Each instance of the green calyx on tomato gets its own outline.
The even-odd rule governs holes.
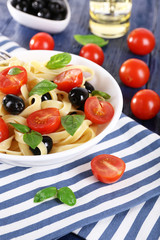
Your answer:
[[[107,101],[103,101],[99,100],[96,96],[92,96],[87,99],[84,106],[84,111],[87,119],[89,119],[91,121],[96,124],[100,124],[109,123],[111,120],[114,114],[114,109],[112,105],[108,102]]]
[[[104,183],[113,183],[119,180],[122,176],[125,170],[125,162],[121,159],[113,155],[106,154],[102,154],[94,157],[91,161],[91,168],[94,175],[98,180]]]
[[[44,80],[35,85],[35,88],[34,86],[30,92],[29,91],[29,96],[31,96],[35,94],[40,95],[46,94],[48,92],[58,87],[57,86],[55,83],[54,83],[48,80]]]
[[[0,73],[0,91],[6,94],[13,94],[17,95],[20,91],[21,86],[27,83],[27,73],[26,69],[21,66],[12,66],[5,69],[1,72]]]
[[[23,71],[19,68],[17,67],[13,67],[15,68],[11,68],[8,72],[8,75],[16,75],[22,72]]]
[[[61,118],[61,123],[62,125],[68,133],[72,136],[74,135],[77,130],[81,125],[84,120],[85,116],[84,115],[80,115],[77,114],[73,115],[68,115]]]
[[[49,188],[45,188],[37,192],[34,197],[34,202],[36,203],[41,202],[49,198],[56,197],[62,202],[70,206],[74,206],[76,203],[76,199],[75,195],[72,190],[68,187],[63,187],[59,189],[58,189],[55,187],[47,187]]]
[[[34,149],[39,145],[42,140],[42,136],[39,132],[33,131],[27,126],[25,125],[13,123],[10,123],[15,129],[22,133],[24,133],[23,137],[23,141],[32,148]]]
[[[65,67],[69,62],[70,64],[71,59],[71,55],[68,53],[60,53],[58,54],[57,54],[51,57],[50,59],[51,60],[47,62],[46,67],[49,69],[56,69]]]

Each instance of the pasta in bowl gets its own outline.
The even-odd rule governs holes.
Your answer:
[[[53,51],[25,51],[0,64],[0,71],[4,79],[0,83],[0,119],[8,130],[8,136],[6,130],[0,130],[2,133],[0,139],[0,161],[18,166],[41,166],[60,163],[70,160],[73,161],[81,156],[88,150],[97,143],[113,129],[119,118],[122,111],[122,95],[119,86],[110,74],[100,66],[88,60],[75,55]],[[6,78],[10,80],[4,81]],[[3,132],[5,137],[3,138]]]

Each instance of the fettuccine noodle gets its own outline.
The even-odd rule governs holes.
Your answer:
[[[27,84],[23,85],[20,92],[19,96],[24,100],[25,104],[25,109],[18,115],[12,115],[7,112],[2,105],[2,101],[5,94],[0,91],[0,117],[6,122],[9,127],[10,137],[0,143],[0,153],[19,155],[33,155],[28,146],[23,140],[23,133],[19,132],[9,124],[11,122],[20,124],[27,125],[26,120],[27,116],[36,111],[41,109],[50,108],[55,108],[59,109],[60,115],[65,116],[73,112],[84,115],[83,111],[78,110],[74,107],[72,105],[68,99],[68,93],[58,90],[57,88],[49,92],[51,96],[51,100],[41,102],[41,96],[35,94],[29,97],[29,93],[34,86],[38,83],[45,79],[52,81],[60,73],[70,69],[77,68],[82,69],[84,77],[82,87],[86,80],[87,81],[91,80],[94,74],[93,70],[85,66],[78,65],[74,66],[72,65],[62,68],[54,70],[51,70],[45,67],[46,63],[43,63],[35,61],[27,63],[21,61],[14,57],[10,59],[5,61],[0,64],[0,72],[6,68],[13,66],[23,66],[26,70],[28,75],[28,79]],[[90,120],[85,119],[74,135],[72,136],[61,126],[57,131],[46,135],[52,138],[53,142],[53,146],[50,153],[60,152],[75,147],[79,146],[84,143],[88,141],[96,136],[96,126],[92,124]],[[47,154],[46,147],[42,141],[38,146],[40,150],[41,154]]]

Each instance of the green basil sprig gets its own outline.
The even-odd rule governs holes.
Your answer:
[[[74,115],[67,115],[62,117],[61,119],[61,123],[62,125],[68,133],[72,136],[74,135],[74,134],[80,126],[84,120],[85,116],[84,115],[80,115],[76,114]]]
[[[63,187],[59,189],[58,189],[55,187],[47,187],[49,188],[45,188],[37,192],[34,197],[34,202],[36,203],[41,202],[47,199],[52,197],[56,197],[62,202],[70,206],[74,206],[76,203],[76,199],[75,195],[72,190],[68,187]]]
[[[99,96],[103,98],[105,100],[111,99],[109,98],[112,97],[108,94],[104,92],[96,90],[93,90],[91,94],[93,95],[91,96],[97,96],[98,97]]]
[[[14,67],[15,68],[11,68],[8,72],[8,75],[16,75],[22,72],[23,72],[20,68]]]
[[[42,135],[38,132],[32,130],[28,127],[25,125],[13,123],[10,123],[14,128],[20,132],[24,133],[23,137],[23,141],[32,148],[34,149],[39,145],[42,140]]]
[[[50,69],[56,69],[65,67],[69,62],[70,64],[71,59],[71,55],[68,53],[61,53],[57,54],[51,57],[50,60],[46,65],[47,68]]]
[[[79,43],[82,45],[87,45],[85,44],[93,43],[101,47],[102,47],[108,44],[109,42],[108,40],[104,40],[103,38],[93,35],[80,35],[76,34],[78,35],[74,35],[74,39]]]
[[[44,80],[35,85],[35,88],[34,86],[30,92],[29,91],[29,96],[31,96],[35,94],[40,95],[46,94],[48,92],[56,88],[57,86],[56,84],[48,80]]]

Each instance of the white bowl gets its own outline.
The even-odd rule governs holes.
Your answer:
[[[7,2],[7,6],[10,13],[13,18],[19,23],[30,28],[42,31],[53,33],[59,33],[63,31],[67,26],[69,23],[71,17],[71,13],[69,4],[68,4],[67,0],[64,0],[65,3],[67,8],[67,15],[65,19],[63,20],[51,20],[38,17],[32,15],[21,11],[16,9],[16,8],[11,5],[11,0],[8,0]]]
[[[62,162],[67,162],[68,159],[73,161],[83,156],[86,152],[88,150],[102,140],[115,126],[122,112],[123,102],[122,94],[119,86],[114,78],[103,68],[93,62],[86,59],[82,57],[71,54],[72,58],[71,64],[78,65],[83,65],[87,66],[91,68],[95,71],[95,76],[91,82],[95,89],[107,92],[111,97],[110,103],[113,105],[115,113],[111,121],[108,126],[102,125],[100,133],[96,137],[81,145],[72,149],[61,152],[46,155],[28,156],[21,156],[9,155],[0,153],[0,161],[6,163],[17,166],[25,166],[29,167],[38,166],[42,166],[56,164]],[[52,56],[60,52],[54,51],[33,50],[31,51],[23,51],[16,54],[16,58],[17,57],[22,60],[27,62],[33,60],[45,62],[49,60],[51,56]]]

